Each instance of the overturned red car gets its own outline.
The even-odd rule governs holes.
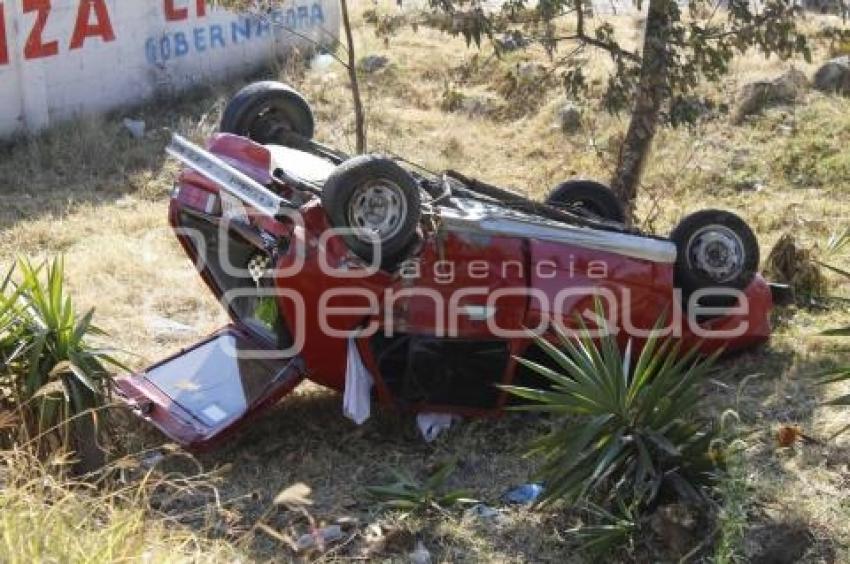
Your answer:
[[[350,157],[313,140],[314,117],[304,97],[281,83],[261,82],[244,88],[227,104],[219,130],[204,150],[176,135],[167,151],[185,165],[170,199],[169,220],[180,242],[207,285],[228,311],[233,322],[203,341],[143,371],[116,379],[116,391],[136,412],[173,439],[191,448],[210,445],[308,379],[344,393],[344,412],[357,422],[365,420],[372,400],[413,411],[483,415],[499,413],[509,400],[497,384],[543,385],[538,378],[514,359],[524,357],[546,362],[530,335],[547,335],[552,322],[573,329],[581,318],[592,325],[600,302],[609,327],[615,327],[622,342],[645,339],[663,314],[667,320],[661,330],[707,352],[723,347],[735,351],[764,341],[770,333],[771,287],[757,272],[759,257],[757,239],[743,220],[726,211],[704,210],[684,218],[667,239],[643,234],[623,225],[623,209],[606,186],[585,180],[563,182],[542,203],[451,170],[436,174],[398,157],[371,155]]]

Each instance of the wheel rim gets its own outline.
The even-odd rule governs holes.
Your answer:
[[[690,239],[687,246],[688,267],[702,273],[716,283],[722,283],[729,282],[741,273],[744,263],[744,245],[739,235],[733,230],[724,226],[716,225],[710,225],[702,228],[695,232]]]
[[[365,183],[357,187],[349,200],[348,213],[348,224],[356,230],[354,235],[363,242],[374,243],[376,239],[385,242],[395,236],[401,231],[407,211],[407,202],[403,192],[398,185],[386,178]]]

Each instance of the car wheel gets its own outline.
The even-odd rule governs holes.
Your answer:
[[[598,182],[583,180],[570,180],[562,183],[555,187],[546,198],[546,203],[555,207],[566,208],[584,215],[621,223],[626,219],[623,207],[618,198],[610,188]]]
[[[297,91],[282,83],[270,81],[251,83],[239,91],[230,101],[224,110],[220,124],[220,131],[247,137],[261,144],[277,144],[286,145],[292,143],[292,133],[307,140],[312,139],[314,132],[314,118],[309,104]]]
[[[685,217],[672,232],[670,238],[677,246],[677,257],[675,267],[675,282],[686,297],[699,290],[708,288],[745,289],[753,279],[759,266],[759,246],[755,235],[749,226],[735,214],[720,210],[703,210]],[[730,296],[708,296],[699,303],[703,305],[729,305]]]
[[[416,236],[416,230],[421,214],[421,199],[418,185],[410,174],[391,159],[375,155],[362,155],[350,159],[338,166],[325,182],[321,196],[322,204],[334,227],[352,229],[344,237],[350,249],[359,256],[370,261],[378,260],[384,268],[395,264],[410,247]]]

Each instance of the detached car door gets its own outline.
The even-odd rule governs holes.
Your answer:
[[[300,357],[283,358],[269,343],[234,325],[230,325],[204,340],[137,374],[121,377],[116,380],[116,392],[141,417],[155,426],[171,439],[187,447],[203,448],[222,438],[265,407],[272,404],[296,387],[304,378]]]

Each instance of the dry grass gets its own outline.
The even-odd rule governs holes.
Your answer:
[[[169,106],[135,111],[147,121],[148,133],[144,140],[132,140],[120,126],[120,117],[86,119],[0,151],[0,263],[18,252],[40,257],[65,252],[70,288],[82,310],[96,305],[98,323],[110,332],[117,345],[137,355],[129,361],[140,368],[226,322],[218,306],[203,287],[166,227],[166,200],[176,167],[162,156],[170,128],[199,139],[212,132],[225,97],[242,84],[235,84]],[[310,485],[315,493],[309,517],[316,523],[346,522],[347,542],[325,559],[364,556],[367,524],[379,522],[402,539],[391,553],[404,554],[417,537],[442,561],[564,561],[574,551],[563,537],[567,517],[507,507],[498,523],[453,514],[424,518],[375,515],[363,495],[362,486],[385,482],[387,467],[397,466],[419,475],[438,461],[457,456],[460,466],[452,482],[497,507],[503,491],[528,479],[534,463],[521,457],[524,443],[546,424],[539,419],[514,416],[462,424],[432,446],[418,439],[411,418],[382,412],[359,429],[342,417],[340,397],[307,384],[235,441],[201,459],[205,467],[221,467],[220,496],[241,501],[229,511],[224,536],[258,559],[289,559],[292,553],[280,539],[258,530],[245,536],[258,519],[280,535],[297,538],[311,523],[301,514],[273,507],[276,492],[299,481]],[[559,181],[577,175],[608,179],[626,123],[586,103],[583,131],[567,137],[553,124],[564,95],[556,89],[541,94],[534,107],[516,119],[481,117],[439,109],[447,86],[471,96],[497,96],[499,82],[522,61],[542,58],[542,53],[516,53],[499,60],[429,30],[405,31],[386,46],[367,29],[358,28],[356,37],[360,54],[387,54],[392,65],[363,79],[371,150],[396,152],[434,169],[455,168],[541,196]],[[658,137],[638,210],[645,226],[663,234],[685,213],[707,206],[733,209],[750,221],[761,239],[763,255],[787,231],[805,245],[816,245],[850,216],[850,101],[810,92],[798,106],[771,109],[736,128],[724,116],[689,129],[665,129]],[[797,423],[811,435],[826,436],[846,423],[850,413],[819,405],[827,391],[810,386],[808,373],[848,355],[838,342],[810,336],[848,319],[846,307],[785,308],[776,314],[777,335],[765,349],[728,360],[707,388],[716,411],[738,406],[746,445],[742,491],[754,531],[764,524],[802,521],[814,537],[807,559],[850,559],[850,511],[847,504],[850,463],[847,440],[777,451],[774,434],[778,424]],[[353,148],[353,123],[343,69],[327,72],[281,73],[314,103],[320,140],[347,150]],[[114,556],[169,553],[171,538],[162,522],[127,505],[94,517],[116,541]],[[17,535],[0,560],[49,557],[45,543],[27,545],[27,531],[35,530],[52,502],[27,490],[0,489],[0,529]],[[739,60],[727,81],[704,92],[731,102],[739,84],[788,69],[789,64],[752,55]],[[55,495],[69,495],[67,516],[87,515],[88,501],[75,491],[59,489]],[[132,445],[154,445],[159,439],[149,432],[133,434]],[[220,529],[199,521],[195,535],[215,536]],[[55,534],[62,539],[81,528],[59,523]],[[634,30],[634,18],[623,17],[614,22],[621,30]],[[588,67],[603,68],[603,59],[589,54]],[[9,520],[8,508],[25,508],[20,519]],[[163,318],[187,325],[186,329],[165,328]],[[188,558],[208,550],[202,542]],[[752,536],[741,551],[761,541]],[[88,550],[84,535],[76,546]]]
[[[143,472],[132,458],[124,458],[111,466],[106,472],[135,477],[129,485],[111,478],[95,485],[60,477],[62,460],[55,458],[47,466],[22,451],[0,452],[0,560],[11,564],[36,562],[105,563],[124,561],[163,562],[189,562],[203,560],[213,562],[231,562],[243,555],[228,543],[201,538],[178,518],[162,515],[153,519],[150,505],[165,497],[198,499],[194,505],[207,503],[204,489],[211,483],[208,476],[198,479],[184,479]]]

